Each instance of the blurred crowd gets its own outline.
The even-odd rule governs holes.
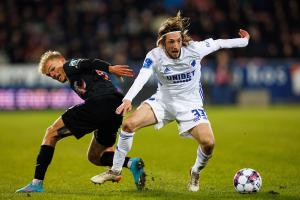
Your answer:
[[[109,60],[114,63],[125,63],[129,61],[139,61],[143,59],[147,52],[155,46],[157,30],[162,21],[167,17],[176,15],[177,10],[181,10],[183,16],[190,17],[191,21],[189,32],[194,40],[203,40],[211,37],[215,39],[239,37],[237,33],[239,28],[247,29],[251,35],[251,40],[248,48],[230,50],[231,55],[238,57],[250,57],[289,58],[300,57],[300,1],[296,0],[173,0],[153,0],[149,1],[135,0],[12,0],[1,0],[0,5],[0,63],[24,63],[37,62],[44,51],[51,49],[61,51],[66,57],[95,57]]]

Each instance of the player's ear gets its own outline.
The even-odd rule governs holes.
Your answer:
[[[66,61],[64,57],[62,56],[58,58],[60,62],[64,62],[63,63]]]

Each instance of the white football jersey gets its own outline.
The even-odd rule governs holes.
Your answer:
[[[245,47],[248,43],[248,38],[242,38],[230,39],[222,40],[224,39],[213,40],[212,38],[202,41],[191,41],[187,47],[183,46],[181,49],[180,58],[176,59],[169,58],[163,48],[159,47],[153,49],[147,54],[142,67],[138,76],[124,98],[131,101],[137,94],[148,80],[152,74],[155,74],[158,80],[158,88],[155,97],[160,99],[165,102],[171,104],[176,102],[178,103],[185,102],[198,103],[198,105],[203,106],[203,93],[200,81],[201,77],[201,65],[200,63],[203,57],[221,48]]]
[[[204,41],[198,42],[191,41],[187,47],[182,47],[180,57],[176,59],[169,58],[166,54],[163,48],[157,47],[150,51],[147,55],[144,62],[143,67],[150,70],[153,70],[153,73],[157,76],[158,84],[157,97],[161,98],[164,101],[174,101],[181,100],[185,101],[198,102],[201,106],[203,103],[203,94],[202,87],[200,82],[201,76],[201,59],[206,55],[217,50],[218,49],[214,43],[215,40],[209,39]]]

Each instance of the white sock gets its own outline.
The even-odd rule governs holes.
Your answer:
[[[43,180],[35,179],[33,179],[32,182],[33,185],[38,185],[43,183]]]
[[[124,132],[126,131],[121,130],[119,135],[118,142],[114,155],[113,162],[112,170],[121,172],[123,164],[124,164],[125,158],[127,154],[131,149],[133,141],[133,138],[134,132],[132,133]]]
[[[197,173],[201,173],[199,172],[205,167],[208,162],[208,161],[211,157],[211,155],[207,155],[203,153],[200,146],[198,146],[197,152],[197,156],[194,166],[192,167],[192,171]]]
[[[127,168],[130,168],[132,163],[132,162],[131,158],[130,158],[127,164]]]

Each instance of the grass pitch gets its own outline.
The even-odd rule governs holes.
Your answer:
[[[179,138],[176,124],[172,123],[157,132],[151,127],[139,130],[135,136],[132,150],[128,155],[134,157],[138,156],[143,158],[146,164],[147,180],[146,190],[141,192],[136,191],[131,174],[127,169],[123,169],[123,180],[118,184],[110,182],[100,186],[91,184],[89,180],[92,176],[107,169],[103,167],[98,167],[89,163],[86,158],[86,151],[91,138],[91,133],[80,140],[70,137],[58,143],[52,162],[48,169],[44,185],[45,193],[39,194],[14,194],[15,190],[26,185],[33,177],[35,160],[45,129],[62,113],[61,111],[19,112],[0,112],[0,199],[90,199],[170,199],[174,200],[191,199],[283,199],[300,199],[300,159],[299,155],[300,149],[300,106],[274,106],[267,108],[207,107],[206,111],[212,124],[216,140],[216,145],[213,157],[201,175],[201,187],[199,192],[193,193],[187,192],[186,187],[189,177],[188,173],[195,160],[197,143],[190,139]],[[256,194],[244,195],[236,193],[231,182],[236,171],[244,167],[252,168],[260,172],[263,180],[261,191]]]

